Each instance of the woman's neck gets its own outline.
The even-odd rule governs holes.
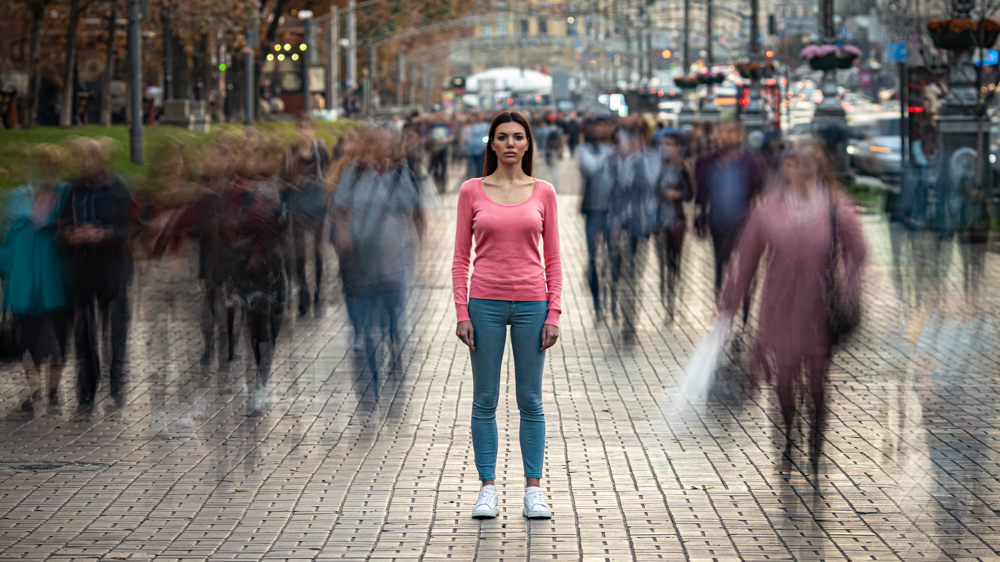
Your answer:
[[[523,180],[528,177],[524,172],[521,166],[521,162],[517,162],[515,165],[499,164],[496,170],[491,175],[496,181],[507,183],[515,183]]]

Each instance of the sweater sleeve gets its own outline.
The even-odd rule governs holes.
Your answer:
[[[739,237],[735,253],[729,269],[720,300],[719,308],[721,313],[734,313],[743,302],[746,295],[750,290],[751,283],[756,274],[761,257],[767,248],[760,231],[762,216],[761,205],[752,209],[746,224]]]
[[[473,234],[472,223],[472,194],[464,185],[460,191],[458,201],[456,237],[452,271],[453,281],[453,290],[458,322],[471,320],[468,313],[468,283]]]
[[[544,256],[545,274],[547,289],[548,312],[545,324],[557,326],[561,312],[562,270],[559,238],[557,200],[554,188],[548,185],[543,218],[543,229],[542,236]]]

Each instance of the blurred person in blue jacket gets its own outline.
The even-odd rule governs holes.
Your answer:
[[[22,404],[22,411],[34,413],[34,402],[41,400],[40,379],[43,365],[49,363],[48,388],[48,404],[53,407],[59,406],[58,388],[63,369],[67,336],[71,315],[66,285],[65,256],[57,241],[57,222],[69,188],[58,176],[64,160],[61,148],[50,145],[39,145],[30,151],[29,162],[31,181],[15,189],[7,196],[4,219],[5,230],[0,252],[0,276],[3,280],[3,310],[11,312],[15,320],[22,350],[30,354],[34,371],[25,363],[29,395]]]

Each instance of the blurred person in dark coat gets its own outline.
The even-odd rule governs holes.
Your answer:
[[[665,300],[669,318],[673,318],[677,286],[680,280],[681,253],[687,226],[684,204],[692,199],[691,180],[683,162],[684,150],[684,138],[680,132],[670,132],[661,137],[661,148],[663,156],[663,163],[656,185],[657,207],[656,225],[657,255],[659,263],[661,299]]]
[[[283,259],[281,240],[288,223],[288,212],[281,200],[272,144],[261,133],[253,132],[247,136],[242,172],[242,196],[237,208],[232,209],[238,218],[233,228],[233,276],[236,292],[248,318],[250,341],[257,369],[256,373],[248,372],[249,412],[254,415],[265,408],[269,402],[267,386],[277,340],[282,325],[286,291],[285,281],[282,273]]]
[[[282,190],[282,196],[289,211],[292,228],[294,255],[288,257],[294,264],[299,315],[306,315],[312,303],[317,305],[321,302],[323,265],[322,246],[321,240],[329,204],[329,194],[326,189],[327,177],[330,167],[330,157],[322,140],[315,137],[315,123],[311,117],[303,115],[296,121],[296,130],[298,137],[286,151],[281,167],[280,176],[285,186]],[[315,294],[311,300],[306,275],[306,238],[308,234],[312,241],[315,273]]]
[[[110,138],[98,140],[80,137],[70,143],[79,175],[74,179],[60,218],[61,237],[66,246],[69,258],[68,272],[76,309],[75,347],[79,363],[78,391],[81,409],[93,406],[100,380],[98,312],[110,323],[111,362],[110,367],[110,394],[117,408],[122,403],[129,312],[127,290],[133,271],[131,240],[131,213],[135,210],[132,194],[122,178],[107,169],[115,146]]]
[[[743,137],[740,123],[734,121],[725,123],[719,128],[721,149],[697,158],[695,169],[695,179],[697,183],[695,202],[698,214],[696,225],[699,235],[711,234],[715,260],[714,284],[717,297],[721,289],[725,272],[743,224],[754,200],[761,193],[764,178],[758,159],[743,148]],[[748,312],[749,299],[745,306],[744,320]]]

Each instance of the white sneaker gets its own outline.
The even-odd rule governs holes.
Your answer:
[[[495,485],[487,485],[482,487],[476,504],[473,509],[472,513],[472,517],[477,519],[494,518],[498,516],[500,511],[498,507],[498,500],[497,489]]]
[[[544,495],[540,487],[527,487],[525,490],[523,513],[524,516],[530,519],[546,519],[551,518],[552,514],[545,500]]]

